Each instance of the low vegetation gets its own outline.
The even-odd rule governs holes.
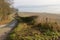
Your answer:
[[[37,24],[35,24],[35,20],[33,20],[34,18],[31,20],[30,18],[32,18],[32,17],[28,17],[27,19],[26,17],[23,17],[22,18],[20,17],[20,19],[16,19],[19,20],[19,25],[17,25],[17,27],[16,27],[11,31],[11,33],[8,35],[7,40],[59,40],[60,39],[60,29],[59,29],[58,23],[56,22],[54,23],[47,22],[48,21],[48,18],[46,18],[46,22],[43,23],[37,23]],[[20,20],[22,20],[21,22]],[[36,19],[36,18],[35,18]],[[28,19],[29,19],[29,20]],[[28,21],[27,20],[28,20]],[[33,23],[33,24],[32,24]]]
[[[16,13],[17,9],[13,7],[12,8],[13,4],[12,6],[13,0],[0,0],[0,25],[6,24],[10,22],[11,20],[10,15]]]

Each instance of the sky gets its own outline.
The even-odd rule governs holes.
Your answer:
[[[60,0],[14,0],[14,4],[13,4],[16,9],[17,7],[20,11],[25,12],[47,12],[56,13],[60,13]]]

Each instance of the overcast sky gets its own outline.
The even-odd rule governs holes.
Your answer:
[[[28,11],[28,10],[31,11],[31,10],[34,11],[35,9],[34,8],[38,9],[37,8],[40,8],[40,11],[44,11],[44,10],[49,12],[50,11],[50,12],[54,12],[55,11],[55,12],[60,12],[60,0],[14,0],[14,7],[15,7],[22,10],[23,12],[25,7],[25,11],[27,10]],[[33,6],[32,8],[31,6]],[[37,6],[37,8],[35,6]],[[30,8],[31,7],[31,9]],[[44,7],[42,8],[42,7]],[[28,8],[26,9],[26,8]],[[39,6],[39,7],[38,7]],[[32,9],[33,8],[33,9]],[[43,8],[44,8],[44,9]],[[57,10],[56,10],[57,9]],[[37,11],[38,11],[38,10]]]

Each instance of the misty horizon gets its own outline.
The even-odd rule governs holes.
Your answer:
[[[13,6],[19,10],[21,12],[42,12],[55,13],[60,13],[60,1],[58,0],[14,0],[14,2]]]
[[[19,9],[19,11],[24,12],[43,12],[56,13],[60,13],[60,5],[42,5],[40,6],[16,6],[18,7],[15,7]]]

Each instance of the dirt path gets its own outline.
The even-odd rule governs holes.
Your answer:
[[[14,20],[13,21],[8,24],[8,25],[3,27],[3,29],[1,26],[0,31],[0,40],[4,40],[7,36],[9,32],[10,32],[12,28],[16,26],[17,22],[18,21]]]
[[[8,34],[11,29],[12,28],[5,27],[7,28],[4,28],[0,29],[0,40],[4,40],[7,36],[6,35]]]

